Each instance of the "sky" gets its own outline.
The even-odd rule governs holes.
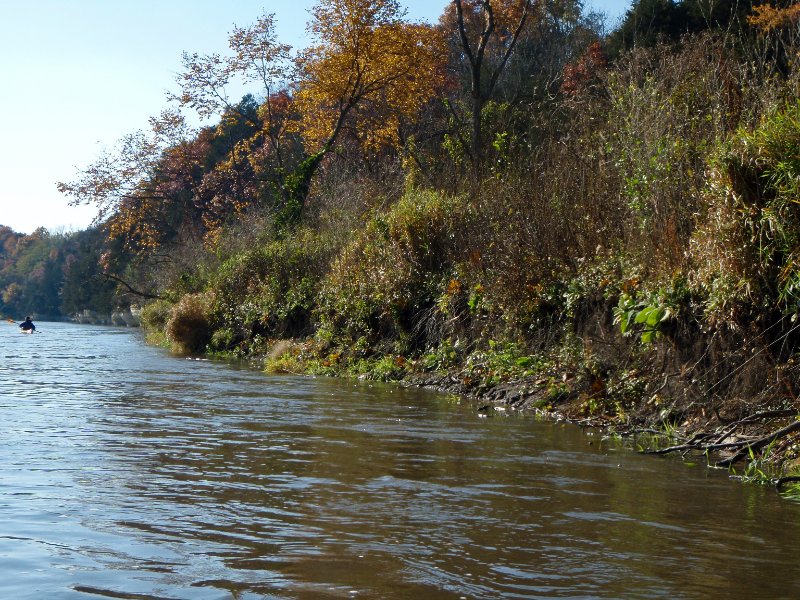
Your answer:
[[[82,229],[90,224],[96,212],[92,206],[73,207],[56,189],[56,182],[75,180],[79,171],[92,163],[104,149],[112,148],[122,136],[147,127],[148,118],[168,107],[167,91],[177,91],[175,77],[181,69],[181,52],[226,53],[228,32],[235,26],[248,26],[263,12],[274,13],[279,40],[300,49],[309,43],[304,29],[313,0],[236,0],[230,3],[217,0],[38,0],[31,2],[0,0],[0,224],[26,234],[41,226],[54,232]],[[401,0],[410,20],[436,22],[449,0]],[[586,4],[607,14],[613,24],[629,5],[629,0],[595,0]]]

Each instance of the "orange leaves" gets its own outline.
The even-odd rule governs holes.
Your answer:
[[[444,69],[443,62],[447,55],[441,33],[428,25],[407,24],[397,0],[320,0],[313,10],[309,29],[316,43],[292,62],[290,47],[277,41],[273,14],[264,14],[250,27],[235,27],[228,37],[228,54],[183,54],[183,73],[178,75],[179,93],[170,96],[181,107],[193,108],[201,117],[220,117],[217,126],[190,132],[178,111],[167,111],[150,122],[151,132],[128,135],[117,148],[80,173],[76,181],[58,185],[76,204],[91,203],[98,207],[98,223],[109,219],[110,237],[119,239],[131,250],[145,254],[159,247],[216,234],[216,230],[254,206],[272,206],[280,215],[298,216],[319,161],[345,132],[362,149],[377,149],[396,141],[403,122],[414,118],[435,93]],[[258,104],[249,94],[237,104],[230,101],[226,88],[235,80],[260,83]]]
[[[463,291],[463,285],[461,281],[457,279],[452,279],[447,283],[446,294],[449,296],[455,296],[459,294]]]
[[[298,58],[299,76],[295,98],[298,110],[302,116],[301,133],[311,149],[329,149],[345,126],[361,137],[366,147],[376,148],[395,141],[400,122],[415,115],[433,94],[441,76],[441,61],[444,57],[444,45],[439,32],[429,26],[405,23],[401,20],[404,14],[394,0],[334,0],[316,5],[308,31],[313,32],[317,43]]]
[[[154,249],[159,245],[163,232],[159,231],[156,217],[160,211],[162,203],[150,198],[137,197],[127,199],[122,201],[118,210],[109,221],[109,239],[123,239],[126,247],[135,252],[141,252]]]
[[[607,68],[608,62],[600,42],[594,42],[578,60],[577,62],[566,65],[563,71],[563,78],[561,88],[562,93],[569,97],[575,97],[592,85],[592,81],[596,80],[599,74]]]
[[[491,11],[494,24],[494,29],[500,41],[504,44],[513,33],[522,16],[528,3],[524,0],[461,0],[464,23],[468,31],[479,32],[484,28],[487,16],[486,9]],[[451,31],[456,31],[456,6],[452,1],[447,7],[442,17],[443,25]]]
[[[774,30],[797,24],[800,19],[800,3],[796,3],[786,8],[776,8],[766,4],[754,7],[754,14],[748,17],[748,22],[762,33],[767,33]]]

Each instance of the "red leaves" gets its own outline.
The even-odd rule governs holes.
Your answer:
[[[580,58],[577,62],[565,66],[563,73],[563,79],[561,87],[561,91],[565,96],[572,97],[576,97],[589,88],[598,75],[604,71],[608,65],[608,61],[604,51],[600,42],[594,42]]]

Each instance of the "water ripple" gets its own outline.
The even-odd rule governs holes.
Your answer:
[[[11,327],[0,333],[0,566],[0,598],[261,598],[532,598],[565,597],[688,598],[800,595],[800,572],[794,556],[800,513],[765,490],[731,484],[725,476],[590,444],[580,430],[523,418],[478,419],[469,408],[436,394],[354,382],[290,377],[273,378],[237,365],[174,358],[142,344],[137,335],[120,329],[41,324],[47,336],[14,336]]]

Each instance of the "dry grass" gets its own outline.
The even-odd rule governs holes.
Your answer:
[[[207,292],[200,294],[189,294],[182,297],[172,310],[172,314],[166,325],[166,334],[174,350],[182,354],[189,354],[202,352],[210,340],[213,331],[212,326],[212,309],[214,298],[213,293]]]

